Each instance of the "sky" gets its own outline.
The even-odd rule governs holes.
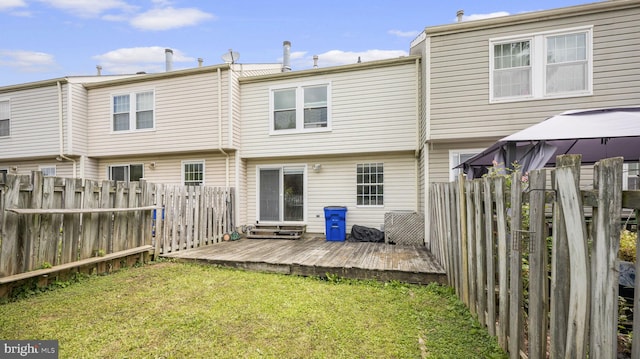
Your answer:
[[[318,66],[323,67],[354,63],[360,58],[363,62],[408,55],[411,41],[426,27],[454,23],[457,10],[464,10],[463,21],[591,3],[596,0],[539,0],[535,1],[505,0],[486,1],[474,0],[201,0],[0,0],[0,86],[24,83],[68,76],[96,75],[96,65],[102,66],[102,75],[163,72],[165,68],[165,49],[173,49],[173,70],[198,67],[198,58],[203,58],[203,66],[224,63],[221,56],[231,50],[240,54],[239,63],[281,63],[283,54],[283,41],[291,41],[291,63],[293,71],[312,68],[314,54],[319,57]]]

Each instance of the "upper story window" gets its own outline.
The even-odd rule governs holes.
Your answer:
[[[384,206],[384,167],[383,163],[366,163],[357,165],[357,206]]]
[[[109,179],[111,180],[128,182],[137,181],[144,177],[144,168],[143,164],[130,164],[126,165],[115,165],[109,166]]]
[[[311,84],[294,87],[277,88],[271,90],[271,133],[283,133],[307,131],[330,130],[330,84],[324,83],[319,84]]]
[[[138,93],[113,95],[113,104],[112,127],[113,131],[126,131],[148,129],[154,129],[154,91],[147,91]]]
[[[592,27],[586,27],[561,31],[546,32],[527,36],[503,38],[490,40],[490,102],[511,101],[590,95],[592,91]]]
[[[0,101],[0,137],[8,137],[11,133],[10,128],[11,128],[10,124],[11,114],[10,101]]]
[[[197,161],[182,161],[182,172],[183,184],[186,186],[200,186],[204,185],[204,161],[201,160]]]

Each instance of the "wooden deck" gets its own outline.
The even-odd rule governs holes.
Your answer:
[[[362,279],[373,279],[383,281],[395,280],[408,283],[423,284],[434,282],[446,284],[447,280],[444,269],[424,246],[404,246],[379,243],[338,242],[328,241],[320,237],[307,237],[297,240],[259,239],[243,239],[236,241],[224,242],[208,246],[170,253],[160,256],[185,261],[192,261],[249,270],[307,276],[325,276],[329,273],[345,278]]]

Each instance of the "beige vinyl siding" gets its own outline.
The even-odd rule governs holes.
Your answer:
[[[204,161],[205,174],[204,179],[205,186],[226,186],[226,160],[224,156],[219,153],[211,153],[204,153],[186,154],[180,155],[176,154],[157,156],[135,156],[116,158],[103,159],[98,161],[98,176],[100,180],[104,180],[108,179],[108,166],[115,165],[144,164],[144,178],[150,182],[179,185],[182,184],[182,161]],[[235,170],[233,152],[230,156],[229,174],[230,178],[229,186],[234,186],[234,182]],[[153,169],[150,163],[156,163]]]
[[[54,158],[59,152],[59,107],[57,86],[55,84],[37,88],[32,88],[5,93],[0,93],[0,101],[9,100],[11,109],[10,130],[10,136],[0,138],[0,159],[24,159],[48,156]],[[66,94],[67,86],[63,84],[63,114],[66,114]],[[66,117],[63,130],[64,140],[67,141]]]
[[[0,169],[8,169],[10,174],[29,175],[34,171],[40,171],[41,167],[56,167],[56,176],[58,177],[73,178],[73,167],[71,162],[60,162],[52,159],[50,160],[31,160],[9,161],[0,161]],[[15,172],[11,169],[18,168]]]
[[[98,159],[85,157],[83,161],[83,164],[84,178],[88,179],[97,180],[100,178],[99,173],[99,163]]]
[[[222,87],[221,97],[218,96],[218,73],[214,71],[195,74],[107,87],[89,88],[88,133],[90,139],[89,148],[89,155],[96,157],[126,155],[133,153],[144,154],[211,150],[219,148],[219,131],[222,131],[222,147],[226,146],[228,141],[227,82],[228,71],[221,71]],[[154,130],[145,130],[120,133],[112,131],[111,100],[113,95],[133,92],[154,90],[155,116]],[[219,99],[222,105],[222,129],[218,127],[219,120],[218,105]]]
[[[413,62],[337,73],[321,73],[315,76],[309,75],[302,78],[285,77],[268,81],[241,83],[242,101],[241,109],[242,117],[242,142],[243,156],[250,158],[282,156],[291,154],[308,155],[379,152],[390,151],[415,150],[417,138],[417,106],[418,96],[416,82],[416,66]],[[289,85],[293,86],[322,82],[330,83],[331,130],[322,132],[307,132],[270,135],[270,107],[269,103],[270,87]]]
[[[87,106],[88,102],[87,93],[86,89],[80,84],[75,83],[71,83],[67,85],[69,87],[70,105],[70,113],[67,113],[67,117],[72,125],[71,141],[67,144],[67,154],[78,155],[82,155],[87,154],[89,140],[87,128],[87,116],[88,110]]]
[[[431,94],[431,140],[447,140],[473,138],[500,138],[539,122],[553,115],[573,109],[637,105],[640,76],[638,72],[637,59],[640,53],[640,6],[622,11],[610,11],[573,17],[568,11],[565,19],[545,20],[458,33],[448,33],[441,35],[436,32],[430,39],[431,68],[430,72]],[[577,97],[489,104],[489,39],[514,35],[527,35],[546,31],[568,29],[582,26],[593,26],[593,95]]]
[[[250,225],[257,220],[256,204],[258,200],[256,186],[257,166],[268,165],[307,165],[306,219],[307,231],[313,233],[325,233],[324,206],[347,206],[346,224],[348,233],[354,224],[380,229],[384,222],[384,213],[395,210],[408,210],[417,211],[417,190],[414,152],[408,152],[391,154],[366,155],[307,157],[288,158],[280,160],[268,159],[252,159],[247,161],[247,186],[246,195],[247,221]],[[356,166],[363,163],[384,163],[384,206],[376,207],[356,206]],[[312,168],[314,164],[322,164],[320,172],[314,172]]]
[[[232,100],[231,101],[232,121],[233,127],[229,134],[228,148],[240,148],[241,140],[241,111],[240,86],[238,80],[239,74],[235,72],[231,72],[231,77],[230,92]]]

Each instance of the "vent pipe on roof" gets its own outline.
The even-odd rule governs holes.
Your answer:
[[[290,58],[291,41],[284,41],[283,44],[283,63],[282,72],[287,72],[291,71]]]
[[[173,61],[173,51],[170,49],[165,49],[165,56],[166,68],[166,72],[172,71]]]
[[[198,63],[198,67],[202,67],[203,65],[203,58],[199,58],[197,59]]]
[[[97,65],[96,67],[97,71],[97,76],[101,76],[102,67],[101,65]]]
[[[316,69],[318,68],[318,57],[319,59],[318,55],[314,55],[313,58],[313,68]]]
[[[462,22],[464,13],[464,10],[458,10],[456,14],[457,18],[457,22]]]

